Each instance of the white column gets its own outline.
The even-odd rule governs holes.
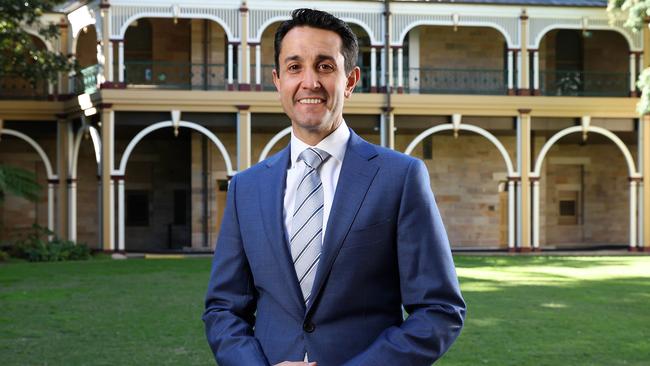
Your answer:
[[[377,71],[376,68],[377,59],[376,54],[376,49],[375,47],[371,47],[371,58],[370,65],[371,63],[370,76],[370,85],[371,89],[376,88],[377,81],[376,74]]]
[[[629,60],[630,66],[629,64],[630,74],[630,93],[635,93],[636,89],[635,85],[636,79],[636,57],[635,53],[630,53]]]
[[[534,179],[532,183],[533,209],[532,239],[532,248],[539,248],[539,235],[540,227],[539,220],[540,208],[539,185],[539,179]]]
[[[515,239],[515,182],[511,177],[508,182],[508,249],[514,249]]]
[[[258,85],[261,89],[262,83],[262,74],[261,53],[261,46],[262,45],[259,44],[255,45],[256,68],[256,85]]]
[[[103,238],[103,207],[102,190],[101,167],[99,167],[99,171],[97,177],[97,206],[98,210],[97,215],[98,224],[97,237],[97,242],[103,250],[103,248],[101,245]]]
[[[644,226],[644,222],[645,208],[643,203],[644,201],[644,190],[643,188],[644,184],[650,184],[647,180],[648,179],[643,168],[644,164],[643,149],[644,151],[644,143],[643,139],[645,126],[642,118],[637,119],[638,130],[637,137],[637,145],[638,149],[637,158],[638,160],[637,165],[638,169],[637,169],[643,180],[638,183],[638,203],[639,201],[638,210],[638,243],[639,248],[644,247],[644,230],[649,229]]]
[[[398,91],[401,91],[403,87],[403,49],[404,48],[400,47],[397,50],[397,64],[398,70],[397,75],[398,81],[397,83]]]
[[[55,229],[55,210],[54,206],[55,188],[55,183],[49,180],[48,185],[48,230],[53,232]],[[51,235],[47,237],[49,240],[53,239]]]
[[[533,91],[536,92],[539,90],[539,51],[537,50],[533,50]]]
[[[118,180],[118,251],[125,251],[125,181],[123,177]]]
[[[114,78],[113,73],[114,72],[113,65],[113,42],[111,39],[108,44],[108,55],[105,56],[106,64],[105,66],[108,68],[108,82],[113,82]]]
[[[636,230],[637,224],[636,220],[637,220],[636,214],[637,206],[637,182],[635,179],[631,179],[630,182],[630,232],[629,245],[630,249],[635,249],[637,242],[637,234]]]
[[[392,93],[393,86],[395,85],[394,82],[395,75],[394,74],[394,55],[393,48],[391,47],[387,56],[388,67],[388,84],[387,86],[389,91]]]
[[[115,219],[114,215],[115,209],[115,183],[114,179],[111,179],[110,182],[109,200],[109,204],[111,208],[110,210],[112,214],[109,218],[111,237],[111,246],[110,250],[115,250],[115,243],[114,239],[115,231]]]
[[[68,200],[69,204],[68,217],[68,228],[69,238],[72,242],[77,240],[77,225],[76,221],[77,211],[77,188],[75,176],[69,180],[68,185]]]
[[[124,60],[124,42],[123,40],[118,42],[118,82],[123,83],[124,81],[124,73],[125,69]]]
[[[509,92],[513,90],[514,88],[514,71],[513,50],[508,50],[507,55],[507,64],[508,90]]]
[[[386,85],[386,50],[383,46],[381,49],[380,56],[380,86],[385,87]]]
[[[515,50],[514,55],[514,64],[517,65],[517,89],[521,89],[523,88],[522,83],[522,68],[521,61],[522,59],[520,50]]]
[[[237,46],[237,54],[238,58],[237,59],[238,63],[238,67],[237,71],[238,71],[237,75],[238,79],[238,83],[236,84],[240,84],[244,83],[243,76],[244,55],[243,49],[240,42]]]
[[[227,47],[227,83],[230,85],[234,84],[233,83],[233,44],[229,43]]]
[[[250,74],[250,68],[251,70],[250,63],[250,46],[246,45],[245,49],[245,53],[244,62],[246,66],[245,71],[246,69],[246,74],[244,78],[244,82],[247,84],[250,84],[250,79],[251,81]]]

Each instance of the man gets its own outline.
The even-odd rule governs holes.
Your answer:
[[[342,115],[344,102],[351,94],[360,77],[359,67],[355,67],[358,49],[356,37],[344,22],[327,13],[308,9],[297,9],[292,14],[292,19],[282,24],[276,33],[274,81],[284,110],[292,122],[291,144],[276,155],[235,176],[231,181],[221,230],[216,248],[203,318],[208,340],[219,365],[307,365],[329,366],[334,365],[430,365],[450,347],[462,328],[466,308],[460,293],[446,234],[430,189],[428,173],[421,161],[368,143],[348,129]],[[403,319],[402,305],[409,315]]]

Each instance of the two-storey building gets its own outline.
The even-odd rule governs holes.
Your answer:
[[[212,250],[218,233],[229,178],[288,144],[290,123],[282,111],[271,78],[274,30],[297,7],[314,7],[331,12],[348,22],[359,37],[362,80],[345,109],[346,123],[368,140],[424,159],[453,248],[529,250],[548,248],[628,247],[633,250],[650,248],[650,186],[644,183],[644,172],[650,171],[650,127],[636,113],[638,71],[650,66],[648,29],[637,34],[608,18],[605,0],[562,0],[348,1],[209,0],[68,1],[47,19],[60,24],[61,38],[54,45],[32,37],[41,46],[75,55],[82,70],[60,77],[58,83],[34,87],[13,78],[0,83],[0,162],[34,170],[48,193],[37,203],[8,197],[1,210],[3,241],[35,222],[52,228],[60,235],[106,251]]]

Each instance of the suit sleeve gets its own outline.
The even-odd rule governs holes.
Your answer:
[[[409,315],[399,327],[391,327],[385,330],[366,350],[349,361],[346,365],[430,365],[445,353],[460,333],[464,321],[466,306],[461,295],[447,236],[431,190],[428,173],[421,160],[413,160],[410,164],[405,178],[398,217],[397,238],[397,248],[402,304]]]
[[[269,364],[258,341],[254,336],[253,331],[257,296],[253,285],[252,274],[243,247],[239,224],[237,216],[236,197],[236,175],[230,183],[222,224],[214,255],[211,272],[205,303],[205,310],[202,318],[204,322],[207,338],[216,360],[220,366],[238,365],[265,365]]]

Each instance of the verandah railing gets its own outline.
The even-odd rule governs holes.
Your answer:
[[[630,91],[629,79],[629,73],[596,72],[573,70],[549,70],[547,71],[540,71],[540,90],[542,95],[553,96],[619,96],[621,97],[628,96]]]

